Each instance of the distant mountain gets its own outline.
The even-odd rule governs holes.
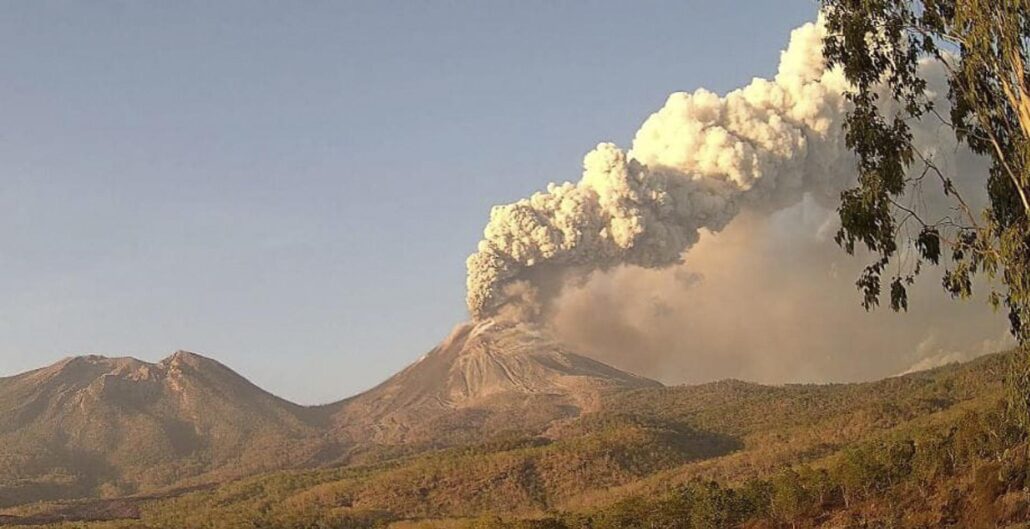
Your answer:
[[[38,500],[89,497],[113,497],[224,480],[263,471],[352,462],[354,458],[416,453],[423,450],[508,435],[539,435],[566,420],[597,409],[602,397],[622,390],[661,387],[659,383],[635,376],[567,351],[534,327],[484,322],[461,325],[440,345],[417,362],[369,392],[334,404],[312,408],[296,405],[264,391],[220,363],[196,354],[180,351],[157,363],[98,356],[73,357],[39,370],[0,379],[0,507]]]
[[[0,526],[82,520],[141,519],[142,526],[164,529],[187,527],[377,527],[389,520],[466,519],[488,515],[537,518],[559,510],[608,516],[606,509],[665,499],[670,492],[747,486],[724,497],[728,501],[750,494],[759,517],[772,512],[772,487],[783,487],[784,468],[807,465],[806,478],[821,483],[817,507],[833,514],[820,527],[848,527],[840,520],[892,507],[881,495],[895,474],[875,472],[881,457],[909,457],[898,498],[921,493],[921,506],[911,505],[930,520],[959,520],[962,510],[997,509],[990,519],[1009,520],[1030,512],[1030,502],[1020,503],[1026,467],[1015,458],[1030,449],[1020,438],[1013,442],[1000,422],[1004,375],[1013,355],[992,355],[973,362],[861,384],[763,386],[734,380],[670,388],[576,354],[535,326],[487,321],[460,325],[441,344],[406,369],[367,392],[331,405],[304,408],[271,395],[215,361],[183,351],[155,364],[128,358],[80,357],[0,381]],[[632,522],[654,506],[625,515]]]
[[[368,464],[269,473],[202,488],[149,497],[36,504],[0,510],[0,525],[42,524],[72,520],[123,520],[84,528],[274,527],[283,529],[409,527],[464,529],[553,529],[661,527],[835,528],[852,527],[1005,527],[1025,529],[1030,512],[1027,496],[1027,440],[1003,426],[1003,378],[1014,355],[1001,354],[929,371],[860,384],[762,386],[733,380],[695,386],[661,387],[650,385],[626,391],[605,391],[597,410],[552,424],[546,434],[489,439]],[[538,389],[544,395],[554,388],[512,382],[516,377],[490,378],[494,383],[469,387],[501,387],[498,392],[463,391],[450,377],[452,367],[464,362],[440,362],[445,368],[423,392],[380,391],[382,410],[422,409],[429,416],[493,402],[494,395],[506,394],[518,401]],[[461,351],[479,341],[475,328],[463,327],[416,367],[448,351]],[[523,330],[490,327],[481,332],[520,335],[520,344],[528,340]],[[563,367],[555,380],[592,374],[568,375]],[[516,423],[525,419],[514,412],[506,417]],[[450,398],[433,403],[442,390]]]
[[[613,392],[634,389],[662,387],[658,382],[627,373],[570,351],[536,326],[520,323],[487,321],[459,325],[440,345],[401,372],[369,391],[335,405],[334,418],[336,430],[349,440],[391,444],[406,443],[455,444],[501,433],[540,433],[558,420],[572,418],[598,409],[602,397]]]
[[[48,367],[0,380],[0,505],[38,499],[89,496],[113,496],[172,485],[226,478],[307,463],[323,449],[317,413],[268,394],[218,362],[182,350],[156,364],[130,358],[80,357],[67,359]]]

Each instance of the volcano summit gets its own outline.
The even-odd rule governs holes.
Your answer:
[[[336,416],[337,425],[353,439],[370,438],[384,443],[423,442],[440,437],[442,430],[460,436],[498,430],[540,430],[555,419],[574,417],[597,409],[599,398],[606,393],[620,390],[662,386],[658,382],[628,373],[570,351],[539,327],[531,324],[485,320],[458,325],[441,344],[399,373],[371,390],[341,403],[342,409]]]

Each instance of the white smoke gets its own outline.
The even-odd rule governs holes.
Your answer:
[[[643,123],[629,152],[604,142],[585,156],[582,178],[576,183],[550,184],[545,191],[511,204],[494,207],[476,252],[467,259],[467,305],[474,318],[494,316],[519,304],[518,317],[531,317],[557,295],[570,278],[584,279],[591,272],[626,265],[648,268],[664,268],[681,263],[684,253],[698,241],[701,231],[718,232],[742,210],[772,212],[791,206],[807,196],[831,208],[856,177],[854,157],[844,144],[843,122],[849,105],[844,95],[848,85],[841,71],[828,69],[821,51],[825,30],[822,20],[794,29],[773,80],[756,78],[747,86],[722,96],[703,89],[671,94],[664,106]],[[917,124],[914,141],[931,154],[952,154],[956,147],[953,135],[943,134],[940,122]]]
[[[491,315],[511,300],[510,292],[537,287],[538,277],[571,271],[578,274],[625,264],[651,268],[664,267],[680,262],[683,252],[698,241],[700,229],[718,231],[744,207],[779,208],[796,202],[807,192],[835,198],[854,170],[842,141],[841,123],[845,108],[843,75],[827,69],[821,56],[823,24],[811,23],[793,31],[788,49],[782,55],[778,73],[773,80],[755,79],[750,85],[721,97],[706,90],[671,95],[663,108],[650,117],[638,132],[629,154],[612,144],[602,144],[585,156],[583,178],[577,183],[555,184],[525,200],[493,208],[477,252],[468,258],[467,299],[470,312],[476,318]]]
[[[699,383],[728,378],[775,384],[805,382],[856,382],[880,378],[1000,350],[1012,344],[1005,313],[992,311],[982,295],[964,302],[949,301],[940,286],[940,270],[930,268],[909,290],[910,310],[899,315],[888,310],[865,311],[853,281],[872,257],[868,255],[848,256],[830,240],[839,225],[837,212],[805,199],[800,204],[769,214],[744,210],[718,234],[702,232],[701,239],[685,256],[684,263],[660,270],[626,266],[590,274],[584,282],[565,286],[549,308],[545,324],[556,339],[571,349],[613,366],[671,384]]]

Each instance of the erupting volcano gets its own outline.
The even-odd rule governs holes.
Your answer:
[[[603,395],[620,390],[662,386],[658,382],[625,372],[573,352],[553,339],[539,325],[487,319],[458,325],[442,343],[408,367],[373,389],[344,402],[342,412],[337,415],[338,424],[354,438],[370,436],[380,442],[414,442],[440,436],[440,430],[449,430],[460,436],[482,431],[538,430],[557,419],[596,410]]]

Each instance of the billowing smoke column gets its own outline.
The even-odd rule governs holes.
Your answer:
[[[637,133],[630,152],[605,142],[585,156],[583,178],[577,183],[554,184],[527,199],[494,208],[476,252],[467,259],[467,302],[471,315],[477,319],[493,316],[505,306],[531,305],[537,307],[555,292],[540,292],[542,284],[620,265],[660,268],[679,263],[684,252],[699,240],[699,229],[719,231],[743,208],[779,209],[796,203],[806,194],[835,199],[854,176],[854,164],[843,144],[842,124],[846,107],[843,74],[826,69],[822,54],[823,24],[813,22],[793,31],[788,48],[783,54],[774,80],[755,79],[747,86],[721,97],[707,90],[672,94],[662,109],[649,117]]]

